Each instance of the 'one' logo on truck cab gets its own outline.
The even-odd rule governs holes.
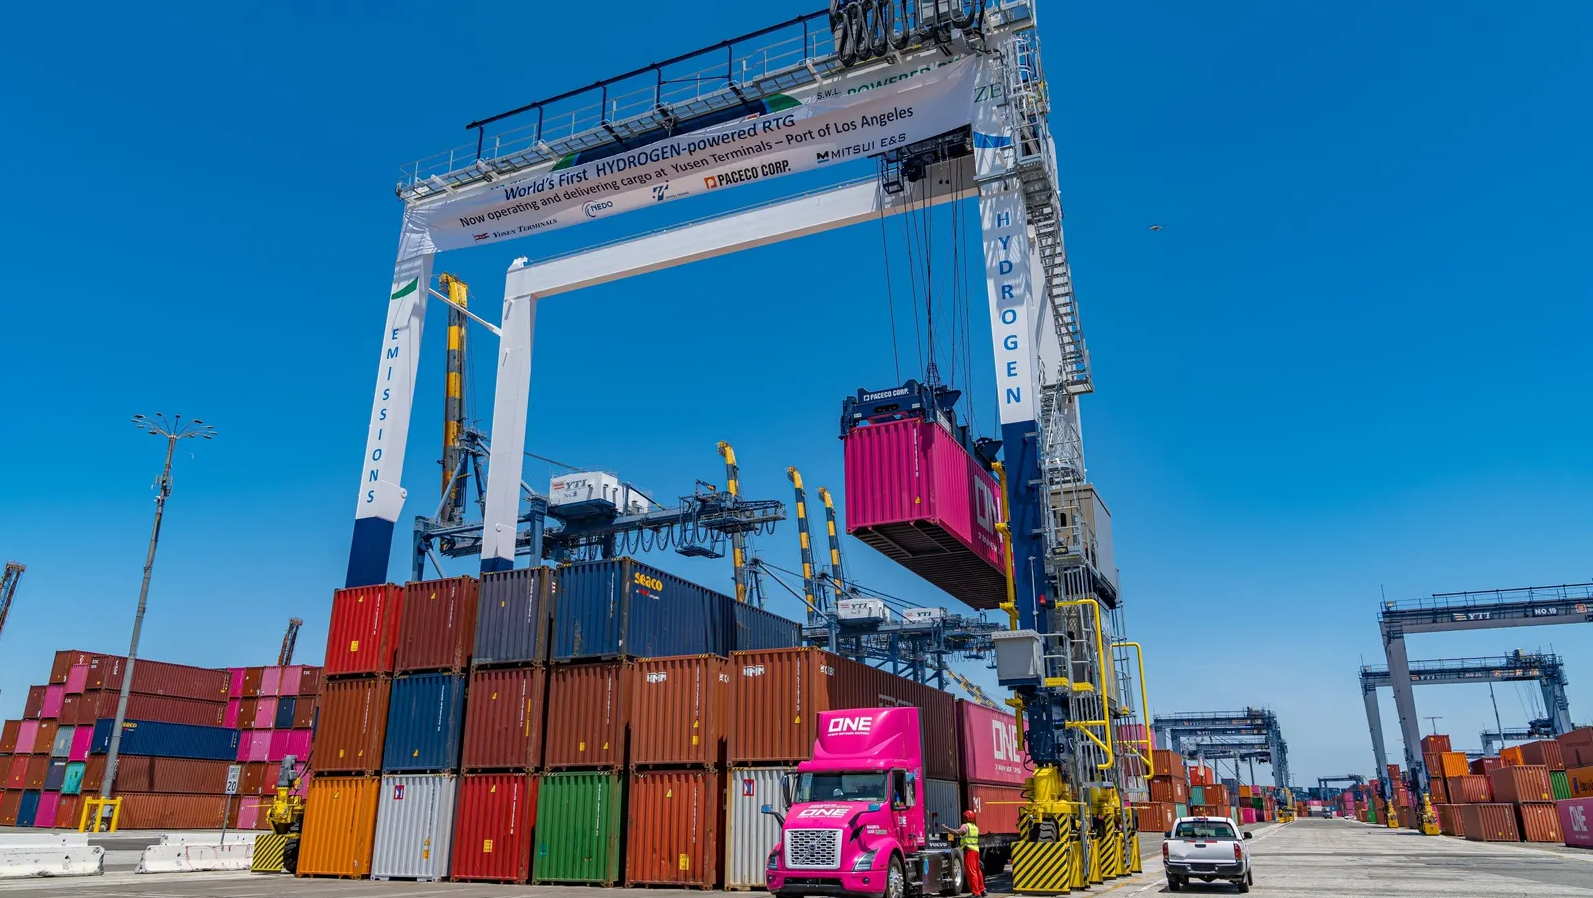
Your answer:
[[[831,735],[848,734],[867,734],[871,732],[872,724],[874,722],[872,717],[836,717],[829,720],[827,727],[827,733]]]

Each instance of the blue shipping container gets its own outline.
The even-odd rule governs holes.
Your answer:
[[[462,675],[438,674],[396,676],[392,681],[382,766],[384,772],[451,771],[458,769],[463,721],[466,677]]]
[[[124,754],[187,759],[235,761],[238,753],[239,731],[228,728],[125,719],[119,751]],[[108,753],[113,719],[103,718],[96,721],[91,749],[93,753]]]
[[[297,697],[280,697],[278,701],[277,709],[273,726],[277,729],[287,729],[292,728],[297,704]]]
[[[16,825],[18,827],[32,827],[35,821],[41,793],[36,790],[23,791],[20,801]]]
[[[44,790],[59,792],[63,790],[68,762],[62,758],[50,762],[43,785]]]
[[[728,655],[735,612],[723,603],[727,597],[632,559],[624,558],[581,563],[560,568],[553,657],[555,661],[671,656],[701,654]]]
[[[559,578],[549,569],[539,567],[483,574],[479,591],[473,665],[520,664],[540,665],[547,661],[548,633],[551,627]]]
[[[800,624],[750,604],[735,602],[731,597],[725,597],[734,607],[735,632],[730,644],[734,651],[764,650],[799,647],[803,645]]]

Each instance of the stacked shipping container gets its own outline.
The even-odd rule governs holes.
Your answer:
[[[323,673],[319,666],[291,665],[287,666],[229,668],[229,696],[223,724],[239,730],[237,760],[244,768],[239,787],[240,798],[229,819],[229,826],[240,829],[270,830],[266,814],[275,792],[281,761],[290,755],[298,760],[301,773],[301,789],[307,788],[309,773],[305,765],[310,755],[316,710]]]

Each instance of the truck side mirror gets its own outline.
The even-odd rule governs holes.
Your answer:
[[[1246,840],[1250,840],[1254,838],[1254,834],[1248,831],[1243,833],[1243,838]]]
[[[784,807],[788,808],[792,806],[793,802],[794,780],[796,775],[788,774],[781,777],[780,784],[782,798]]]
[[[774,810],[773,806],[769,804],[763,804],[760,809],[761,813],[775,817],[782,827],[785,821],[784,815]]]

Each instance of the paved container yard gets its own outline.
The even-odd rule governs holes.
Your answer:
[[[1593,852],[1554,846],[1474,843],[1447,837],[1424,837],[1406,830],[1389,830],[1348,821],[1303,819],[1292,824],[1258,826],[1253,844],[1256,883],[1253,893],[1281,898],[1326,898],[1370,896],[1382,898],[1593,898]],[[315,898],[509,898],[614,898],[616,890],[572,887],[348,881],[225,874],[138,875],[110,871],[103,877],[0,882],[0,893],[13,892],[39,898],[109,898],[116,895],[149,898],[271,898],[285,894]],[[1089,895],[1139,896],[1166,892],[1157,840],[1147,839],[1144,874],[1090,889]],[[624,894],[648,898],[703,896],[699,890],[625,890]],[[1187,894],[1234,894],[1231,885],[1195,883]],[[992,880],[992,895],[1006,894],[1008,880],[1004,877]],[[762,893],[719,893],[746,896]]]

